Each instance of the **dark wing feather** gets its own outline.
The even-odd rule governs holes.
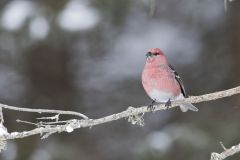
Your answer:
[[[181,91],[185,98],[187,97],[187,94],[183,84],[183,82],[179,75],[175,70],[176,69],[172,68],[174,67],[169,64],[170,69],[171,69],[174,74],[175,78],[179,84],[181,89]]]

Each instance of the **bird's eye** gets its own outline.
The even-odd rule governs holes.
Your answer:
[[[151,52],[147,52],[146,57],[148,57],[152,56],[152,53]]]
[[[146,55],[146,57],[151,57],[155,56],[160,55],[160,53],[156,53],[148,52]]]

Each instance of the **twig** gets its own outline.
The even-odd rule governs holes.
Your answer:
[[[130,107],[126,110],[119,113],[113,114],[102,118],[96,119],[89,119],[77,120],[75,119],[67,121],[67,124],[51,126],[45,126],[28,131],[10,133],[9,135],[5,135],[5,138],[8,139],[24,138],[30,136],[38,134],[54,133],[59,132],[57,133],[64,132],[71,132],[75,129],[80,128],[90,127],[101,124],[125,118],[127,118],[130,116],[137,115],[149,112],[151,112],[148,108],[148,106],[141,106],[143,107],[136,108]],[[187,102],[190,103],[198,103],[206,101],[209,101],[231,96],[240,93],[240,86],[234,88],[209,94],[207,94],[199,96],[194,96],[187,98],[186,99],[172,102],[172,105],[168,108],[172,108],[178,106]],[[159,104],[161,105],[155,105],[154,107],[154,111],[165,110],[166,110],[166,108],[164,104]]]
[[[25,121],[17,119],[16,122],[21,123],[29,124],[37,126],[39,125],[36,123],[31,122],[27,121]]]
[[[0,104],[0,108],[4,108],[6,109],[18,111],[25,112],[30,112],[41,113],[39,114],[44,113],[51,113],[58,114],[69,115],[73,115],[78,116],[85,119],[87,119],[89,118],[85,115],[78,112],[70,111],[57,110],[43,109],[37,109],[23,108],[11,106],[3,104]]]
[[[240,152],[240,142],[239,144],[231,147],[232,148],[227,149],[224,147],[225,148],[223,152],[219,153],[213,152],[211,155],[211,160],[222,160],[226,159],[226,158],[231,156],[239,152]]]
[[[224,151],[226,151],[228,149],[224,146],[223,142],[220,142],[220,144]]]
[[[36,118],[39,120],[55,120],[57,123],[59,120],[59,118],[60,114],[57,114],[57,115],[49,117],[44,117]]]
[[[230,3],[234,1],[235,0],[224,0],[224,8],[226,12],[228,8],[228,4],[230,1]]]
[[[62,124],[66,124],[70,121],[69,120],[67,121],[59,121],[49,122],[45,122],[41,121],[37,123],[29,122],[30,121],[25,121],[17,119],[16,121],[19,123],[32,124],[30,125],[40,126],[53,125]]]
[[[4,119],[3,114],[2,107],[0,107],[0,124],[3,124],[4,123]]]
[[[228,6],[228,0],[224,0],[224,8],[226,12],[227,10],[227,6],[228,8],[227,4]]]
[[[62,121],[48,122],[41,122],[42,125],[51,125],[62,124],[66,124],[70,121],[69,120],[67,121]]]
[[[154,15],[156,8],[156,0],[149,0],[150,10],[149,11],[149,15],[150,17],[154,16]]]

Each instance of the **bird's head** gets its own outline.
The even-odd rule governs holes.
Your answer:
[[[146,55],[147,61],[147,63],[163,63],[167,62],[166,59],[166,58],[163,52],[158,48],[153,48],[149,50]]]

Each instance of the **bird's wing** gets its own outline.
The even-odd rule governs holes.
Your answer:
[[[187,94],[183,84],[183,82],[179,75],[175,70],[176,69],[172,68],[174,67],[169,64],[170,69],[171,69],[174,74],[175,78],[179,84],[181,89],[181,91],[185,98],[187,97]]]

